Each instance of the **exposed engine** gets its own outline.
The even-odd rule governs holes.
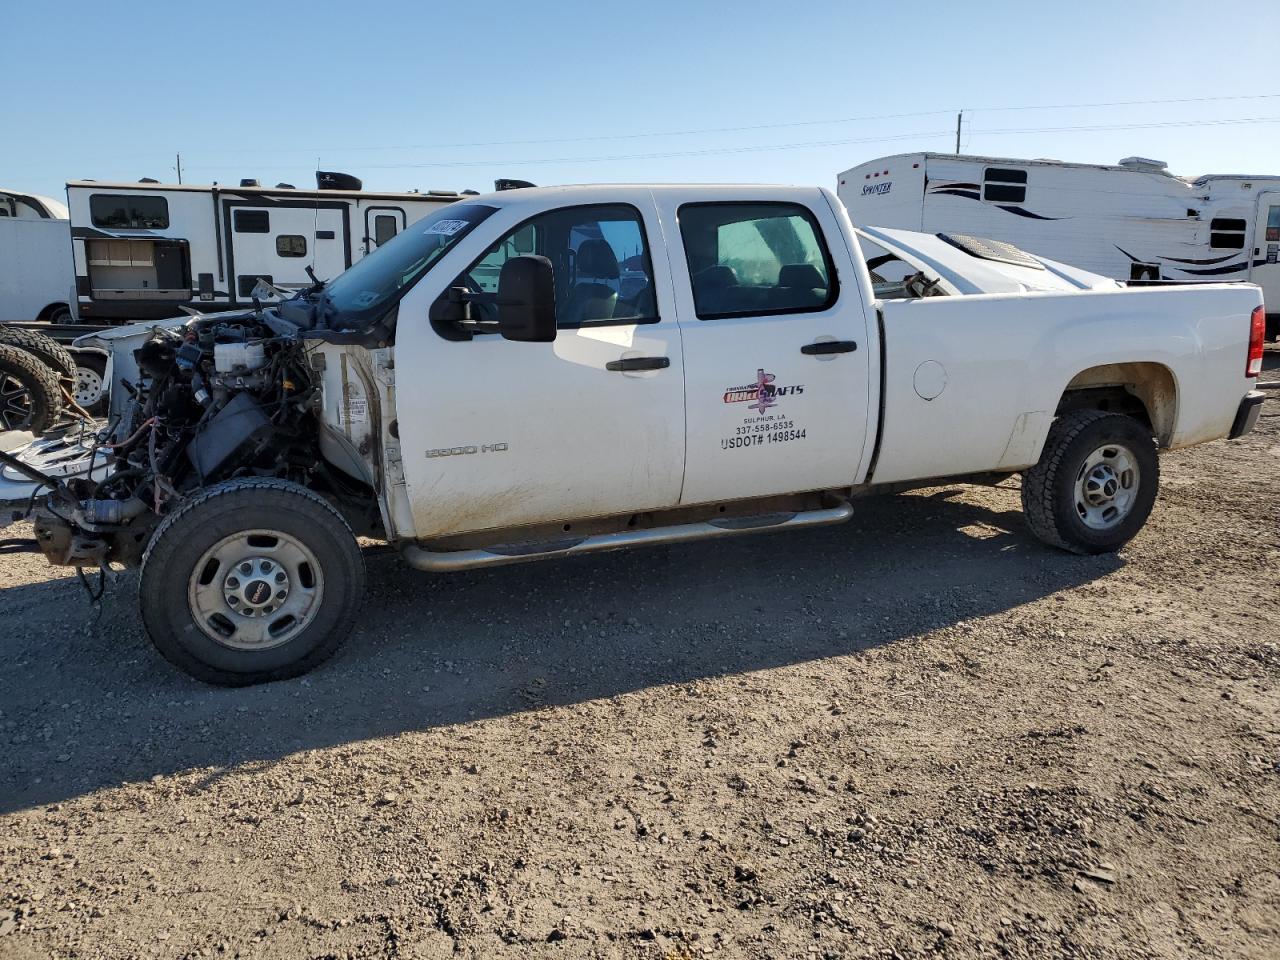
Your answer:
[[[121,382],[131,399],[122,418],[118,416],[99,437],[95,457],[105,458],[111,470],[102,480],[75,479],[51,495],[36,522],[36,534],[45,553],[55,562],[94,565],[112,561],[135,562],[155,522],[193,491],[238,475],[283,477],[310,486],[317,472],[326,470],[316,452],[315,400],[319,387],[308,364],[304,343],[291,325],[261,312],[194,318],[179,329],[157,328],[134,354],[140,373],[136,383]]]

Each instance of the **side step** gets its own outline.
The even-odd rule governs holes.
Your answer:
[[[402,552],[407,563],[417,569],[433,572],[450,572],[484,567],[618,550],[639,546],[679,543],[759,532],[830,525],[846,521],[852,516],[853,508],[849,501],[841,500],[836,506],[819,510],[743,517],[728,517],[693,523],[557,540],[491,546],[487,548],[455,551],[434,551],[415,544],[407,545]]]

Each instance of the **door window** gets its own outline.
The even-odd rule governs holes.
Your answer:
[[[1280,242],[1280,205],[1269,207],[1265,236],[1265,242]]]
[[[381,214],[374,217],[374,240],[379,247],[396,236],[398,229],[398,224],[396,216],[389,214]]]
[[[545,213],[523,222],[489,248],[455,283],[481,295],[473,301],[484,318],[490,320],[502,267],[511,257],[531,254],[549,258],[554,268],[558,327],[563,328],[658,321],[652,269],[644,230],[638,211],[631,206],[618,204],[563,208]]]
[[[691,277],[696,314],[701,319],[751,316],[823,311],[836,301],[837,289],[832,261],[812,212],[800,205],[785,203],[711,203],[683,205],[677,214]]]
[[[305,257],[307,253],[307,243],[304,235],[292,235],[282,234],[275,238],[276,251],[278,256],[296,258]]]
[[[270,233],[270,228],[269,212],[261,210],[236,210],[233,215],[233,230],[238,233]]]

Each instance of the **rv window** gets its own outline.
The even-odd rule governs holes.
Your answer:
[[[397,219],[394,215],[385,214],[374,217],[374,242],[379,246],[387,242],[396,235],[398,224]]]
[[[1221,249],[1243,249],[1245,245],[1245,236],[1247,225],[1245,220],[1232,218],[1216,218],[1211,221],[1210,228],[1210,247]]]
[[[269,211],[256,210],[236,210],[233,216],[234,231],[250,233],[270,233]]]
[[[822,311],[834,304],[837,294],[834,270],[815,217],[807,208],[791,203],[709,203],[684,205],[677,211],[691,278],[696,314],[700,319],[759,316]]]
[[[282,257],[305,257],[307,253],[307,247],[306,238],[301,235],[281,235],[276,237],[275,241],[277,254]]]
[[[259,280],[264,280],[269,284],[274,284],[273,275],[242,275],[238,277],[238,294],[241,299],[246,299],[250,297]]]
[[[91,219],[94,226],[133,229],[167,229],[169,225],[167,199],[158,196],[91,195],[90,200]]]
[[[988,201],[1019,204],[1025,201],[1026,193],[1027,174],[1026,170],[994,168],[986,168],[984,175],[983,191],[982,198]]]
[[[1280,242],[1280,206],[1271,206],[1269,207],[1265,238],[1265,242],[1269,243]]]

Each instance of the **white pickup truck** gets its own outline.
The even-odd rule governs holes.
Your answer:
[[[392,542],[412,566],[432,572],[833,523],[849,518],[859,493],[950,480],[988,483],[1020,472],[1028,526],[1044,542],[1076,552],[1114,551],[1139,532],[1157,496],[1159,450],[1245,434],[1257,418],[1264,314],[1258,288],[1243,284],[1133,289],[999,244],[968,237],[855,229],[833,193],[815,188],[593,186],[516,190],[468,199],[436,211],[337,277],[270,308],[114,330],[94,340],[114,353],[113,413],[86,475],[59,481],[57,451],[9,464],[9,475],[54,487],[36,509],[36,539],[53,564],[141,564],[140,599],[148,632],[166,658],[206,682],[244,684],[298,675],[331,654],[354,624],[364,584],[358,535]]]

